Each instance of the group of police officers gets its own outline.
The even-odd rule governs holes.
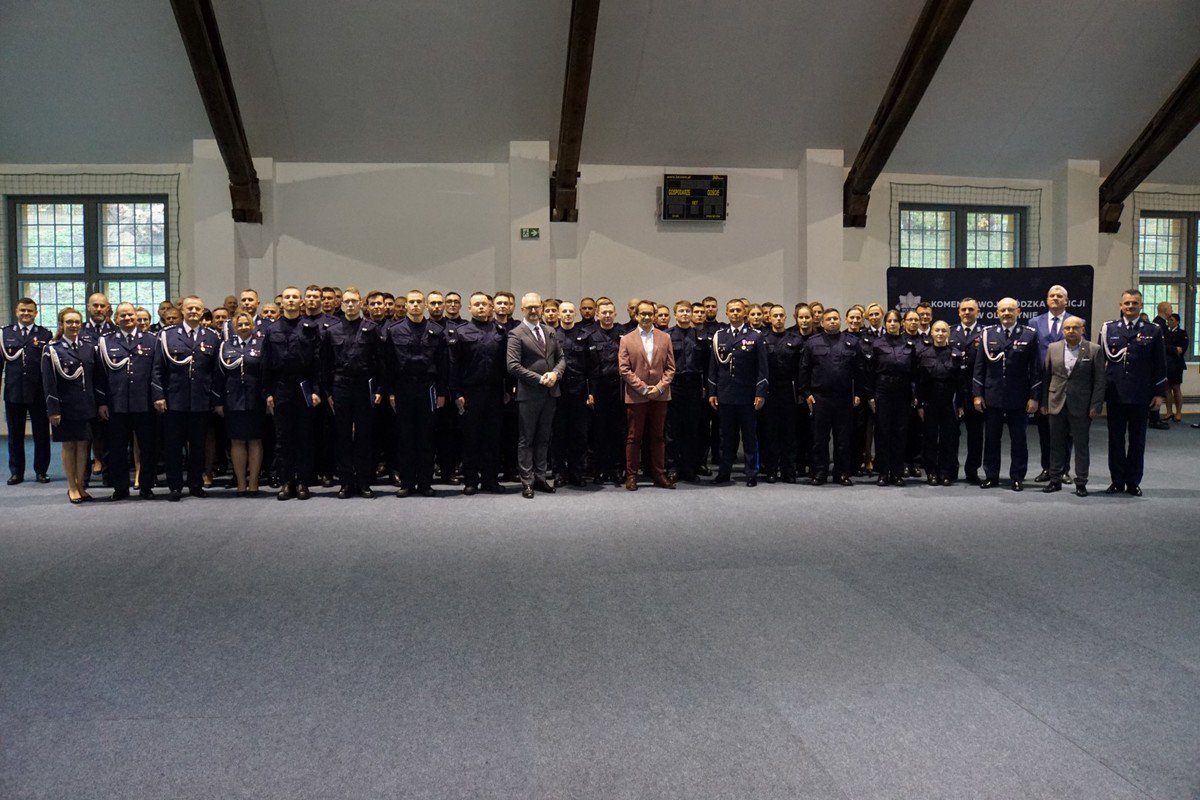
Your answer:
[[[270,481],[280,500],[310,498],[312,486],[338,487],[337,497],[374,497],[373,483],[393,483],[398,496],[433,495],[434,480],[461,486],[463,494],[505,492],[500,482],[515,479],[517,430],[514,382],[506,366],[507,337],[517,324],[511,292],[470,294],[464,318],[459,293],[409,291],[405,296],[315,286],[287,288],[267,305],[252,288],[209,311],[197,296],[160,304],[158,324],[129,302],[112,309],[103,293],[90,296],[85,312],[63,308],[56,333],[36,324],[37,305],[27,297],[16,303],[16,322],[2,330],[11,486],[25,480],[25,420],[33,426],[35,479],[48,482],[50,428],[61,443],[71,503],[89,501],[88,483],[98,477],[113,488],[112,500],[130,498],[132,453],[138,495],[150,499],[161,469],[171,500],[205,496],[215,461],[230,461],[238,495],[258,496],[260,479]],[[730,299],[721,322],[717,298],[656,306],[655,324],[671,336],[675,364],[667,426],[670,480],[732,482],[735,455],[742,449],[745,481],[852,485],[852,477],[876,474],[878,486],[903,484],[907,476],[946,486],[957,481],[960,425],[967,433],[965,479],[986,489],[999,485],[1002,431],[1010,436],[1010,489],[1021,491],[1027,470],[1026,423],[1042,404],[1047,346],[1063,338],[1067,292],[1057,285],[1048,292],[1046,312],[1023,325],[1016,300],[998,302],[999,325],[979,324],[979,303],[966,297],[958,305],[958,325],[936,322],[928,304],[903,312],[873,304],[840,311],[814,302],[782,305]],[[629,299],[627,322],[619,322],[612,299],[587,297],[578,303],[546,299],[542,319],[553,328],[567,362],[553,421],[552,454],[556,485],[624,484],[625,407],[618,358],[620,336],[633,329],[639,298]],[[1131,290],[1121,296],[1120,317],[1102,325],[1098,338],[1107,366],[1110,491],[1139,495],[1148,415],[1167,391],[1161,328],[1141,317],[1141,294]],[[1042,419],[1042,482],[1064,478],[1051,473]]]

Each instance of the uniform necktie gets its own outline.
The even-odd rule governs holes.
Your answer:
[[[190,331],[189,329],[189,336],[190,340],[194,343],[196,340],[196,331],[195,329],[191,329]]]
[[[1050,334],[1052,338],[1058,336],[1059,332],[1059,321],[1058,317],[1053,317],[1051,321],[1051,329]]]
[[[25,339],[28,335],[29,329],[26,327],[22,327],[21,330],[21,337]]]

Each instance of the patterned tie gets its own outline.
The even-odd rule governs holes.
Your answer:
[[[535,337],[540,347],[544,349],[545,347],[545,343],[543,335],[541,330],[540,325],[534,327],[534,331]]]

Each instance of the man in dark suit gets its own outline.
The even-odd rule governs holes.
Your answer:
[[[1038,364],[1045,364],[1047,351],[1050,345],[1064,338],[1063,325],[1067,317],[1068,293],[1064,286],[1054,284],[1047,292],[1045,312],[1030,319],[1029,325],[1038,337]],[[1034,478],[1035,482],[1045,482],[1050,479],[1049,460],[1051,448],[1049,418],[1045,413],[1039,413],[1036,418],[1041,456],[1041,472]],[[1070,435],[1068,430],[1067,446],[1069,459]]]
[[[654,485],[661,488],[674,489],[676,485],[666,476],[664,442],[665,424],[671,393],[670,387],[676,369],[671,336],[655,327],[655,303],[643,300],[638,303],[635,313],[639,325],[621,338],[618,357],[619,371],[624,383],[624,397],[628,422],[626,444],[626,490],[636,491],[640,457],[644,436],[648,441],[648,459]]]
[[[47,473],[51,454],[50,431],[41,373],[42,352],[54,334],[49,330],[36,324],[37,303],[27,296],[16,303],[16,323],[3,329],[0,335],[4,359],[3,374],[5,410],[8,432],[8,448],[10,475],[7,485],[15,485],[24,481],[25,461],[24,437],[26,416],[30,419],[34,443],[34,468],[38,483],[48,483]]]
[[[1043,367],[1041,414],[1047,419],[1050,432],[1050,481],[1043,491],[1049,493],[1061,490],[1068,459],[1068,433],[1075,442],[1075,476],[1076,494],[1081,497],[1088,496],[1086,487],[1089,471],[1089,432],[1092,419],[1099,415],[1103,404],[1106,382],[1104,363],[1099,346],[1084,340],[1084,321],[1068,315],[1060,325],[1064,339],[1049,345]]]
[[[518,469],[523,487],[522,496],[531,500],[535,488],[552,494],[555,490],[549,479],[548,449],[552,430],[555,400],[561,393],[557,383],[566,370],[565,357],[553,330],[541,323],[542,299],[537,293],[526,293],[520,302],[525,321],[510,330],[507,347],[507,370],[517,382],[518,426]]]
[[[1141,319],[1142,294],[1134,288],[1123,292],[1120,304],[1121,318],[1104,323],[1097,340],[1104,350],[1107,366],[1107,386],[1106,395],[1111,483],[1106,492],[1112,495],[1124,491],[1133,496],[1141,496],[1140,482],[1143,476],[1145,440],[1150,410],[1159,408],[1165,401],[1167,386],[1165,351],[1161,327]]]

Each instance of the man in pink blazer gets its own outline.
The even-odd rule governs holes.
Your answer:
[[[642,300],[635,309],[638,327],[621,337],[618,356],[619,373],[623,380],[627,417],[626,461],[626,490],[637,490],[637,477],[644,436],[647,440],[648,454],[654,486],[673,490],[675,486],[667,477],[665,470],[664,429],[670,397],[670,386],[675,370],[674,354],[670,336],[654,327],[655,304]]]

